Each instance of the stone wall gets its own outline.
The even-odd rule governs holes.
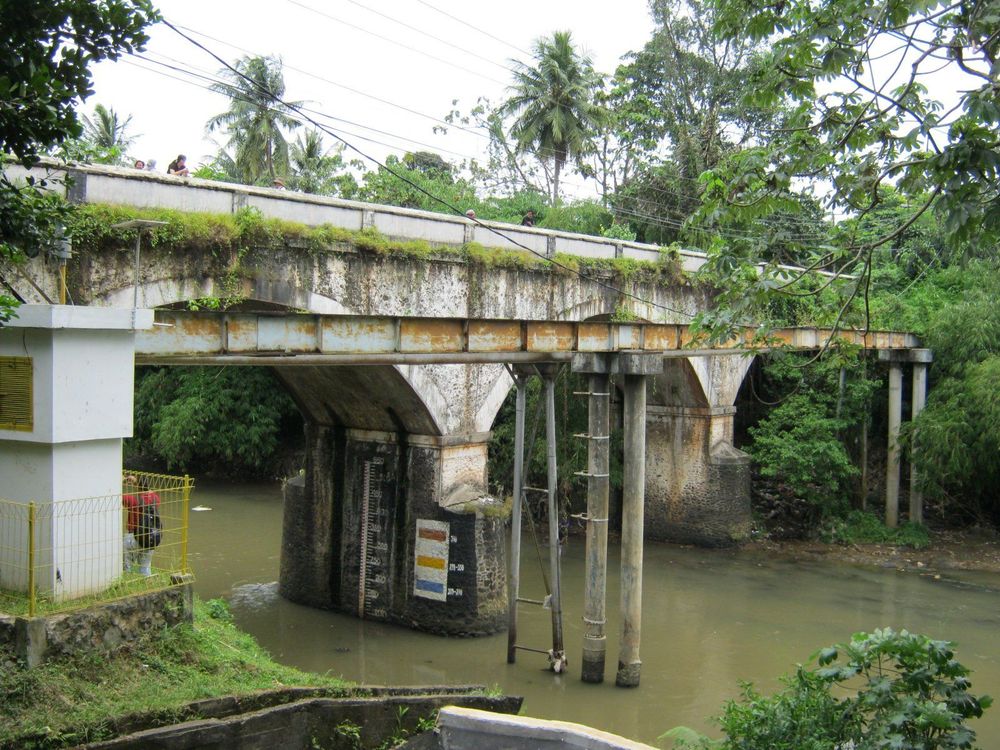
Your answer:
[[[185,583],[168,589],[136,595],[70,613],[31,618],[15,617],[0,617],[0,647],[11,657],[22,661],[30,667],[38,666],[46,657],[90,652],[107,653],[115,651],[122,643],[136,640],[147,633],[193,620],[193,584]]]

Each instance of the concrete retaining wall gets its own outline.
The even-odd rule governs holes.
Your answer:
[[[187,583],[169,589],[137,595],[74,612],[33,618],[0,616],[0,660],[4,652],[32,668],[42,663],[47,657],[96,651],[106,653],[116,650],[122,643],[135,640],[147,633],[193,620],[193,584]]]
[[[234,698],[201,702],[182,709],[181,715],[197,714],[200,718],[167,726],[144,729],[110,740],[79,746],[88,750],[246,750],[250,748],[280,748],[284,750],[353,750],[378,747],[391,738],[406,738],[418,730],[418,722],[430,720],[436,710],[453,705],[479,709],[478,713],[518,711],[523,700],[519,697],[472,695],[468,686],[456,688],[403,688],[375,690],[373,697],[309,697],[282,703],[282,699],[295,697],[294,692],[305,694],[311,691],[276,691],[276,695],[262,694],[242,701]],[[255,702],[265,702],[272,696],[280,703],[251,709]]]

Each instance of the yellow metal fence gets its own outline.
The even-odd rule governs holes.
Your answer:
[[[189,477],[125,471],[121,494],[57,501],[16,502],[0,500],[0,613],[22,616],[62,613],[144,592],[164,589],[191,580],[188,559],[189,504],[194,481]],[[128,502],[134,498],[138,504],[152,504],[159,519],[159,535],[142,527],[142,521],[155,525],[152,513],[133,512],[132,521],[140,520],[140,528],[130,528]]]

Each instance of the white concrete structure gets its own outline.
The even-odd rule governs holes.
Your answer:
[[[17,317],[0,327],[0,356],[30,360],[32,393],[30,428],[0,429],[0,500],[5,501],[0,510],[0,587],[27,591],[28,504],[36,503],[36,591],[58,599],[71,598],[102,589],[122,573],[121,492],[122,439],[132,435],[135,330],[152,327],[153,311],[66,306],[24,305],[17,309]]]
[[[439,747],[445,750],[539,750],[545,748],[578,748],[582,750],[655,750],[651,746],[575,723],[549,720],[451,706],[440,709],[436,730]]]

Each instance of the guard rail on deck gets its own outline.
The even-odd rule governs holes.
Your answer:
[[[381,317],[287,313],[230,313],[157,310],[153,329],[136,333],[136,362],[141,363],[209,364],[224,361],[228,364],[263,365],[481,363],[492,362],[560,362],[582,353],[633,353],[680,357],[744,352],[784,346],[804,350],[821,348],[832,339],[870,349],[908,349],[920,346],[914,334],[895,332],[858,332],[811,328],[789,328],[772,331],[767,341],[757,341],[758,329],[746,327],[739,338],[712,346],[699,344],[690,326],[681,324],[550,321],[487,320],[480,319]]]
[[[191,581],[187,555],[189,503],[193,482],[192,478],[140,472],[124,472],[122,494],[57,501],[19,502],[0,500],[0,613],[17,616],[64,613],[144,592],[165,589]],[[140,495],[146,492],[155,493],[159,499],[159,515],[162,522],[162,540],[152,551],[151,575],[145,576],[136,569],[137,549],[128,549],[127,511],[123,507],[123,495]],[[136,483],[125,482],[125,477],[136,477]]]
[[[506,249],[529,249],[548,258],[558,253],[590,258],[627,258],[656,262],[662,255],[659,246],[489,221],[473,222],[466,218],[418,210],[192,178],[184,178],[126,168],[97,165],[68,165],[52,160],[44,160],[30,172],[36,179],[50,174],[50,186],[72,202],[113,204],[150,208],[164,208],[182,211],[230,214],[246,207],[257,208],[265,217],[289,220],[313,226],[326,224],[350,230],[372,227],[388,237],[400,239],[419,239],[438,244],[459,246],[468,242],[476,242],[486,247]],[[684,271],[696,271],[706,262],[706,254],[691,250],[680,250],[679,255]],[[28,172],[18,165],[8,164],[3,169],[12,180],[23,179]],[[73,178],[67,185],[65,178],[67,174]]]

